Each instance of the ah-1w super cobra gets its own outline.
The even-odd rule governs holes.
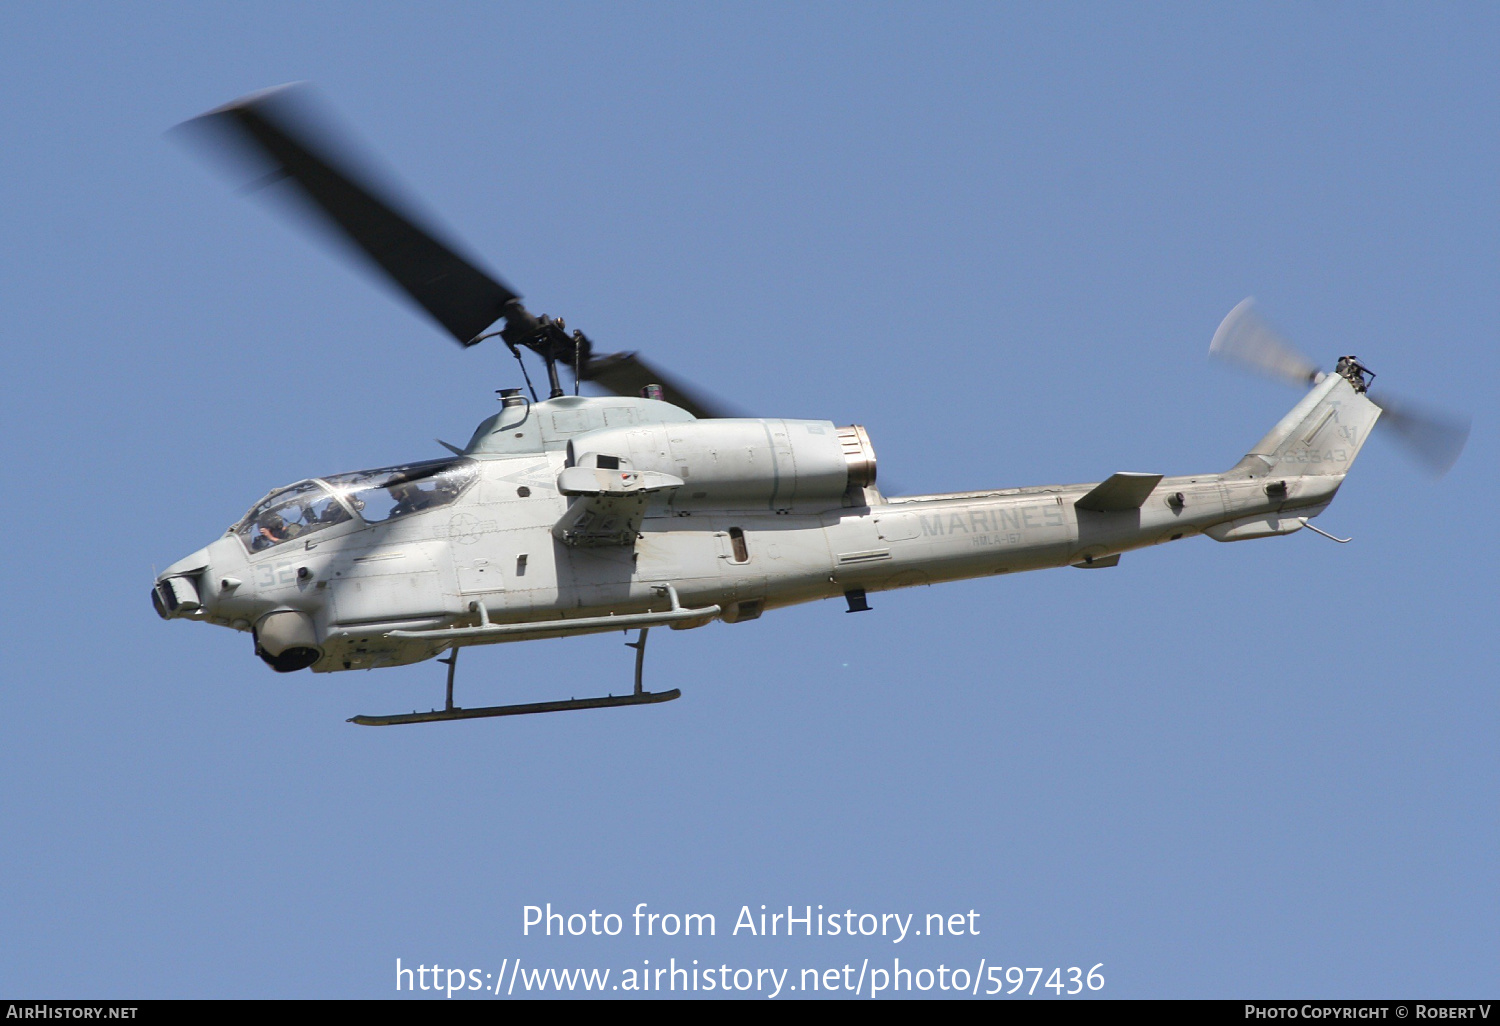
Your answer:
[[[244,97],[188,123],[226,136],[274,182],[287,181],[341,235],[465,347],[496,336],[520,360],[524,348],[542,359],[549,397],[504,389],[501,406],[452,457],[308,479],[270,492],[220,538],[159,574],[151,596],[160,616],[209,622],[253,634],[256,654],[275,670],[325,672],[404,665],[448,654],[447,705],[432,712],[353,718],[357,724],[391,724],[654,703],[677,698],[680,691],[644,692],[641,673],[647,629],[748,621],[771,609],[842,595],[851,612],[866,610],[869,592],[1051,567],[1112,568],[1124,552],[1202,534],[1222,542],[1289,535],[1328,507],[1382,412],[1438,470],[1452,464],[1467,437],[1467,423],[1407,412],[1370,399],[1370,372],[1351,356],[1324,374],[1281,341],[1242,303],[1220,326],[1211,350],[1310,387],[1301,400],[1228,472],[1183,476],[1122,472],[1096,483],[886,498],[877,487],[875,453],[864,428],[825,421],[726,417],[632,353],[598,355],[586,335],[524,308],[519,295],[416,220],[329,149],[294,87]],[[638,629],[632,694],[472,709],[453,705],[454,668],[462,646]],[[577,395],[581,380],[614,394],[604,399]],[[561,387],[560,367],[573,373],[574,395]]]

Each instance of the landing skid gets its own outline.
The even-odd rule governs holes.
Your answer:
[[[456,707],[453,703],[453,689],[458,647],[451,648],[448,658],[438,660],[448,665],[446,705],[444,709],[383,716],[356,715],[347,721],[355,724],[377,726],[518,715],[663,703],[680,697],[681,691],[677,689],[654,693],[643,691],[642,680],[647,628],[641,628],[638,641],[625,643],[636,650],[635,683],[633,694],[578,699],[472,708]]]

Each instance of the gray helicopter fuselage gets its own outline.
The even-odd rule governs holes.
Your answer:
[[[1292,533],[1330,502],[1380,411],[1338,374],[1328,376],[1228,473],[1178,477],[1120,473],[1104,482],[886,498],[874,487],[874,453],[862,429],[804,420],[699,420],[669,404],[646,399],[562,397],[530,405],[513,402],[481,425],[460,458],[407,467],[397,475],[317,479],[273,493],[257,510],[296,495],[306,526],[290,536],[282,518],[270,533],[254,510],[223,537],[160,574],[154,596],[162,613],[256,632],[258,650],[273,666],[322,672],[407,664],[436,656],[449,647],[654,625],[681,627],[755,619],[768,609],[845,595],[860,609],[866,592],[1052,567],[1113,567],[1121,552],[1203,534],[1225,541]],[[380,511],[371,499],[389,494],[397,504]],[[273,661],[279,652],[302,653],[285,666]]]
[[[647,629],[749,621],[774,608],[843,595],[852,613],[868,609],[867,592],[1051,567],[1112,568],[1126,551],[1202,534],[1223,542],[1292,534],[1328,506],[1382,411],[1367,395],[1370,372],[1349,355],[1324,375],[1241,302],[1220,325],[1209,351],[1310,389],[1293,410],[1228,472],[1182,477],[1119,472],[1097,483],[885,498],[875,484],[875,455],[864,429],[825,421],[725,418],[712,402],[633,352],[599,353],[584,332],[526,308],[518,291],[451,246],[335,147],[304,87],[284,87],[243,97],[189,122],[197,138],[226,140],[260,185],[289,188],[325,216],[318,222],[361,252],[378,273],[466,349],[497,336],[519,360],[523,349],[542,360],[554,399],[529,405],[514,389],[454,457],[306,480],[270,493],[219,539],[156,577],[151,598],[163,618],[201,620],[253,633],[255,653],[278,672],[370,668],[414,663],[450,650],[446,707],[426,713],[354,717],[356,724],[383,725],[659,703],[677,698],[680,690],[644,691],[642,673]],[[459,646],[638,629],[633,693],[468,709],[453,704],[453,684]],[[1398,405],[1389,409],[1398,432],[1439,472],[1452,464],[1468,436],[1468,423],[1417,414]],[[563,397],[561,370],[617,398]]]

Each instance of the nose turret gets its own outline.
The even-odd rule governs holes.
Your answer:
[[[270,613],[260,620],[255,629],[256,654],[277,672],[292,672],[312,666],[323,656],[313,618],[303,611],[285,610]]]

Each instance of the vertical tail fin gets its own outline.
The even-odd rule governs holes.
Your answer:
[[[1325,376],[1230,472],[1230,476],[1264,477],[1273,475],[1282,478],[1317,476],[1342,478],[1348,471],[1381,414],[1381,409],[1365,396],[1361,382],[1359,387],[1341,372]]]

